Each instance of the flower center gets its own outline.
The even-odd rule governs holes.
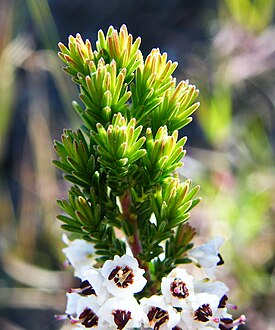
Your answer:
[[[228,298],[225,294],[221,299],[219,303],[218,308],[225,308],[226,306],[226,305]]]
[[[210,317],[213,315],[209,304],[203,304],[202,306],[197,309],[194,313],[194,320],[197,320],[203,322],[208,322]]]
[[[72,288],[68,290],[68,293],[77,293],[84,296],[95,295],[96,297],[96,293],[91,284],[86,280],[85,280],[80,284],[80,288]]]
[[[81,324],[85,326],[87,328],[97,327],[98,323],[98,317],[94,312],[94,311],[88,308],[87,308],[80,314],[79,318],[81,322]]]
[[[133,284],[133,280],[134,276],[132,269],[130,267],[126,266],[122,269],[120,266],[117,266],[117,267],[113,269],[108,278],[109,280],[113,280],[117,286],[121,288],[125,288],[129,286],[131,284]]]
[[[241,315],[238,319],[234,320],[229,318],[224,318],[220,319],[221,323],[219,325],[219,329],[224,330],[234,330],[232,329],[238,326],[238,325],[245,324],[246,319],[244,315]]]
[[[151,325],[154,324],[154,330],[159,330],[162,324],[169,320],[169,316],[168,312],[158,307],[151,307],[151,308],[147,315],[150,323]]]
[[[224,263],[224,261],[220,253],[219,252],[217,256],[219,257],[219,262],[218,260],[217,266],[223,265]]]
[[[114,321],[116,325],[119,330],[123,329],[131,318],[131,313],[130,311],[126,312],[126,310],[114,310],[112,314],[114,317]]]
[[[188,287],[187,289],[186,283],[185,283],[181,280],[177,278],[176,277],[172,283],[171,282],[170,288],[172,295],[175,297],[182,299],[183,299],[190,295],[189,294]]]
[[[81,295],[96,295],[95,291],[90,283],[86,280],[85,280],[80,284],[80,288],[82,289]]]

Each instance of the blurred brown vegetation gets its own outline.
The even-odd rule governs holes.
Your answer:
[[[36,0],[19,1],[0,0],[0,210],[0,328],[4,330],[15,329],[60,329],[63,325],[54,320],[53,315],[64,310],[66,289],[72,285],[72,274],[63,269],[61,233],[56,216],[58,212],[55,200],[66,195],[66,184],[50,161],[56,157],[52,148],[53,139],[58,139],[64,127],[77,128],[78,120],[71,107],[71,101],[77,98],[77,91],[61,70],[62,65],[56,56],[58,40],[65,42],[68,35],[79,32],[93,41],[99,28],[106,29],[111,23],[117,27],[126,22],[130,32],[143,38],[142,50],[145,54],[149,49],[158,46],[180,64],[177,72],[179,80],[188,78],[200,88],[201,106],[193,123],[182,134],[189,136],[188,153],[182,173],[200,184],[203,201],[191,219],[198,229],[198,238],[201,242],[218,235],[228,239],[222,251],[226,263],[220,273],[232,290],[231,302],[239,304],[238,314],[246,313],[248,320],[245,330],[275,329],[274,308],[275,295],[274,268],[274,248],[275,244],[274,207],[275,178],[274,161],[275,132],[274,127],[275,33],[273,0],[173,1],[169,2],[153,0],[149,1],[105,1],[105,6],[99,1],[80,0],[75,2]]]

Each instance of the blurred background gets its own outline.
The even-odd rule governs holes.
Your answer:
[[[54,319],[53,314],[63,313],[66,304],[64,292],[73,284],[72,272],[64,270],[60,225],[56,219],[58,211],[55,200],[66,196],[67,185],[50,161],[56,157],[52,149],[53,139],[59,139],[63,128],[76,128],[80,122],[71,107],[71,101],[79,96],[76,87],[61,70],[62,64],[56,55],[58,40],[67,43],[67,37],[78,32],[94,44],[98,29],[106,30],[111,24],[118,28],[125,22],[134,37],[142,36],[141,50],[145,56],[154,47],[158,47],[180,65],[175,74],[178,80],[188,79],[200,89],[201,106],[194,117],[194,121],[180,133],[188,136],[187,155],[181,173],[201,186],[202,203],[192,212],[191,223],[197,227],[199,244],[218,235],[227,238],[221,252],[226,263],[219,275],[231,288],[230,302],[239,305],[237,315],[246,314],[248,321],[243,330],[275,330],[275,279],[274,275],[275,227],[275,171],[274,167],[275,125],[274,107],[275,101],[275,51],[274,0],[138,0],[105,0],[0,0],[0,330],[41,330],[66,329],[66,325]]]

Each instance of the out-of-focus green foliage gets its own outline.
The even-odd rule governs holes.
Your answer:
[[[274,7],[275,3],[274,0],[225,0],[220,2],[221,4],[221,11],[224,19],[229,21],[233,19],[232,23],[236,22],[242,27],[253,33],[260,33],[271,24],[274,13]]]
[[[36,46],[33,36],[26,33],[25,27],[32,17],[32,12],[26,13],[20,2],[14,1],[0,1],[0,8],[0,105],[0,165],[1,169],[0,182],[0,250],[1,268],[0,272],[1,282],[0,292],[1,308],[0,329],[13,328],[17,330],[17,326],[13,324],[14,318],[10,322],[4,320],[6,308],[24,308],[40,308],[45,310],[51,308],[53,299],[63,309],[63,303],[58,291],[61,284],[70,281],[63,272],[58,271],[60,262],[61,247],[59,227],[52,221],[56,213],[55,207],[52,201],[58,192],[58,179],[50,161],[53,157],[51,123],[49,109],[53,107],[52,100],[49,96],[49,89],[47,84],[49,75],[58,87],[61,99],[68,100],[68,94],[72,95],[72,89],[67,87],[63,76],[59,75],[60,65],[49,50],[35,50]],[[48,294],[41,294],[41,288],[48,289]],[[43,1],[43,5],[47,6],[47,1]],[[45,24],[40,21],[40,28]],[[52,30],[48,23],[47,28]]]
[[[229,137],[231,133],[232,115],[232,95],[230,86],[217,82],[214,86],[212,92],[210,90],[209,94],[204,96],[200,113],[198,113],[198,117],[204,133],[206,138],[214,147],[218,147],[223,145]]]
[[[10,125],[12,120],[15,96],[16,88],[16,81],[15,72],[32,52],[30,39],[25,36],[18,36],[13,39],[13,25],[14,21],[13,6],[12,1],[9,5],[4,3],[0,4],[0,27],[1,31],[0,42],[0,100],[1,107],[0,112],[0,163],[4,152],[5,151],[6,137],[9,132]]]
[[[272,147],[272,134],[270,127],[274,113],[274,101],[271,96],[271,89],[263,89],[264,81],[270,82],[275,68],[275,64],[267,57],[259,58],[258,67],[265,67],[267,63],[271,63],[268,70],[259,69],[261,76],[257,76],[256,71],[248,69],[252,65],[249,46],[258,44],[265,38],[273,40],[271,35],[265,34],[265,28],[270,29],[270,24],[274,7],[274,1],[252,1],[248,0],[238,1],[221,1],[221,12],[227,12],[226,21],[221,20],[218,32],[209,53],[213,55],[210,60],[213,68],[211,87],[204,100],[201,111],[198,115],[199,122],[212,151],[197,150],[195,154],[202,164],[202,196],[205,202],[203,210],[205,218],[211,223],[211,236],[218,232],[228,239],[224,251],[230,259],[230,273],[235,283],[235,292],[237,300],[248,305],[253,297],[262,295],[269,299],[274,295],[272,269],[274,269],[274,224],[273,226],[275,181],[274,164],[274,151]],[[248,65],[245,74],[234,77],[233,71],[236,59],[241,59],[238,70],[242,71],[241,63]],[[225,50],[217,48],[217,44],[221,45],[228,40]],[[256,63],[258,53],[254,53],[253,63]],[[254,90],[247,94],[247,89],[252,86]],[[234,25],[234,21],[238,21],[238,29]]]
[[[57,30],[50,9],[49,5],[48,0],[42,0],[38,1],[34,0],[28,0],[26,1],[32,20],[33,18],[35,28],[40,37],[43,42],[45,47],[52,50],[56,49],[57,45],[56,43],[59,38]]]

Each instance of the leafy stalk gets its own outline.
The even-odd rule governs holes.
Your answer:
[[[191,115],[200,106],[195,101],[199,91],[187,80],[177,83],[173,75],[178,63],[168,60],[166,53],[161,54],[160,49],[153,49],[144,60],[139,48],[141,40],[132,37],[124,24],[118,31],[111,26],[105,34],[100,30],[94,48],[89,40],[84,41],[79,34],[69,37],[68,47],[59,43],[61,60],[66,64],[65,71],[79,87],[81,105],[74,101],[73,106],[84,124],[75,132],[71,130],[64,130],[60,141],[55,141],[54,147],[59,157],[54,163],[64,174],[64,178],[74,184],[69,191],[68,200],[62,200],[57,202],[64,214],[57,216],[64,223],[63,228],[93,243],[100,262],[126,253],[126,244],[130,247],[134,256],[145,271],[148,282],[148,293],[153,294],[159,290],[160,280],[158,273],[167,274],[173,265],[188,262],[184,253],[191,247],[194,232],[188,224],[191,209],[201,200],[195,197],[199,187],[191,188],[190,180],[181,183],[175,171],[184,164],[181,161],[185,154],[184,146],[187,138],[178,139],[178,131],[192,120]],[[166,255],[165,264],[159,257],[162,252]],[[126,238],[118,237],[116,227]]]

